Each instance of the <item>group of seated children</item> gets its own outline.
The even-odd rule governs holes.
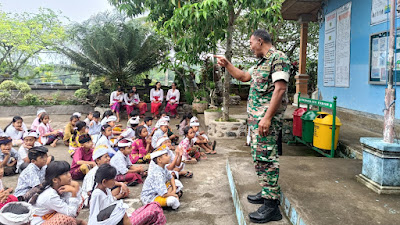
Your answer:
[[[51,127],[49,115],[43,110],[38,110],[37,117],[31,127],[37,130],[27,130],[21,117],[14,117],[0,137],[0,177],[20,173],[14,195],[10,195],[11,189],[5,189],[0,181],[0,207],[6,204],[15,204],[14,208],[4,207],[7,213],[20,214],[19,210],[12,210],[16,207],[27,213],[32,211],[30,224],[165,224],[166,220],[161,207],[170,207],[176,210],[180,205],[179,199],[182,195],[183,184],[178,180],[182,177],[193,178],[193,173],[184,169],[186,163],[195,163],[201,159],[207,159],[206,154],[215,154],[215,143],[210,143],[204,132],[199,132],[199,120],[190,114],[185,115],[179,126],[179,131],[183,131],[184,139],[178,144],[179,135],[175,135],[169,125],[170,119],[164,113],[152,129],[152,117],[147,117],[141,122],[137,112],[133,110],[128,121],[127,129],[123,130],[116,123],[117,119],[111,111],[106,111],[100,122],[100,112],[90,112],[85,120],[80,120],[80,112],[71,116],[64,133]],[[134,186],[144,181],[140,199],[144,206],[128,216],[126,212],[128,206],[121,200],[129,196],[128,186]],[[48,155],[48,150],[45,145],[55,146],[59,139],[63,139],[72,158],[72,164],[62,161],[54,161],[54,157]],[[87,222],[76,218],[82,207],[90,207],[90,215]],[[10,218],[4,217],[0,209],[0,224]],[[148,171],[143,168],[142,163],[149,163]],[[75,180],[83,180],[81,188]],[[12,146],[19,146],[18,153]]]

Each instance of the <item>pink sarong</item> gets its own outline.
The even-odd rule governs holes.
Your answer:
[[[116,101],[118,100],[113,100],[115,101],[111,107],[111,111],[112,110],[116,112],[120,112],[120,104],[121,106],[120,102]]]
[[[166,224],[166,218],[163,212],[163,210],[158,202],[152,202],[134,211],[129,218],[132,225],[148,225],[152,224],[157,225],[162,225]]]

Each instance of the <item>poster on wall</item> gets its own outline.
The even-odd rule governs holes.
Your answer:
[[[380,23],[385,22],[388,20],[388,16],[390,12],[390,4],[388,0],[372,0],[371,11],[371,25],[375,25]],[[400,15],[399,13],[395,13],[398,18]],[[397,4],[399,4],[400,2],[399,0],[397,0]]]
[[[324,53],[324,75],[323,82],[324,86],[334,86],[335,84],[335,62],[336,58],[335,58],[336,36],[336,11],[330,13],[325,16],[325,30]]]
[[[337,25],[336,42],[341,44],[336,44],[336,51],[335,56],[336,54],[335,85],[337,87],[349,87],[350,73],[350,38],[351,16],[351,7],[352,3],[350,2],[345,5],[339,8],[336,13],[337,15]]]

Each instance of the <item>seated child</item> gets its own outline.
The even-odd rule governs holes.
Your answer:
[[[193,173],[191,171],[187,171],[183,170],[185,165],[186,164],[182,162],[182,156],[183,152],[182,151],[178,146],[176,150],[175,149],[176,156],[172,150],[173,150],[174,146],[172,146],[171,141],[168,137],[161,137],[157,142],[157,148],[159,148],[164,145],[167,147],[168,153],[171,158],[169,164],[167,164],[166,168],[171,172],[174,177],[174,178],[179,179],[180,176],[185,176],[183,177],[191,178],[193,177]],[[153,166],[154,162],[152,160],[150,163],[149,171],[152,166]]]
[[[95,175],[99,167],[100,166],[104,164],[110,164],[110,156],[109,156],[107,151],[107,147],[103,145],[99,145],[101,146],[96,147],[93,153],[92,159],[96,162],[96,166],[89,171],[84,178],[82,185],[82,197],[84,198],[84,202],[85,206],[88,206],[88,200],[91,193],[96,184],[94,180],[95,179]],[[125,194],[121,197],[116,199],[120,199],[128,197],[130,192],[126,184],[125,184],[121,182],[115,182],[115,186],[111,191],[114,197],[121,193]]]
[[[128,207],[122,200],[117,201],[116,198],[120,198],[125,194],[121,193],[114,197],[111,190],[115,185],[115,177],[117,172],[115,168],[108,164],[104,164],[100,166],[95,175],[96,188],[94,188],[90,197],[90,207],[89,224],[153,224],[165,223],[166,221],[161,208],[158,204],[153,204],[149,207],[145,206],[139,209],[139,213],[134,214],[130,217],[127,216],[126,211]],[[109,213],[107,217],[101,216],[100,212],[108,207],[114,205],[115,207],[112,211],[115,213]],[[145,210],[140,210],[145,208]]]
[[[124,132],[122,132],[119,138],[120,139],[124,139],[122,138],[134,140],[136,138],[135,131],[135,130],[138,125],[140,121],[139,115],[135,117],[131,117],[128,121],[129,126],[128,127]]]
[[[13,141],[13,146],[19,146],[23,143],[22,139],[23,137],[23,133],[27,130],[26,126],[23,122],[23,119],[19,116],[14,116],[12,120],[12,122],[5,127],[4,131],[7,135],[11,137]]]
[[[199,129],[200,126],[199,121],[197,118],[198,117],[192,117],[190,121],[190,125],[193,129],[195,133],[195,136],[193,140],[193,143],[199,146],[205,150],[206,154],[216,154],[215,148],[216,146],[216,142],[215,140],[212,147],[208,144],[209,139],[205,134],[204,132],[200,132]]]
[[[192,127],[188,126],[183,129],[185,137],[180,143],[178,147],[182,153],[182,161],[185,163],[191,164],[193,163],[197,163],[197,159],[200,159],[200,152],[197,151],[196,148],[193,148],[193,141],[195,134],[195,133]]]
[[[149,135],[147,129],[143,126],[138,126],[136,130],[136,135],[137,139],[133,142],[132,147],[132,151],[129,157],[132,164],[139,163],[145,163],[150,161],[151,139],[146,137]]]
[[[0,156],[0,167],[4,167],[4,175],[6,176],[10,176],[15,174],[16,172],[16,166],[18,159],[18,155],[17,151],[13,148],[12,147],[12,140],[8,135],[4,134],[2,135],[4,136],[0,136],[0,151],[1,149]]]
[[[37,132],[33,131],[26,131],[23,136],[23,143],[19,149],[18,152],[17,171],[19,173],[25,168],[29,165],[30,161],[28,154],[29,149],[36,146],[41,146],[41,145],[37,140],[39,136],[38,136]],[[48,163],[50,162],[49,160]]]
[[[193,117],[191,113],[187,113],[189,114],[185,114],[180,122],[179,126],[178,124],[179,135],[184,136],[184,134],[183,130],[187,125],[188,127],[190,123],[190,119]]]
[[[99,135],[101,131],[101,126],[102,126],[100,122],[100,112],[96,111],[93,112],[93,117],[88,126],[89,128],[89,135]]]
[[[122,132],[120,127],[122,126],[120,125],[116,125],[117,117],[115,116],[111,116],[107,118],[105,122],[106,122],[106,125],[110,125],[112,129],[112,135],[115,136],[119,136]]]
[[[158,139],[164,136],[167,136],[168,128],[168,121],[164,119],[160,119],[157,123],[157,124],[159,127],[154,133],[152,136],[152,140],[151,144],[154,150],[156,148],[156,144]]]
[[[86,126],[90,126],[89,125],[93,118],[93,112],[89,112],[87,116],[84,120],[84,121],[86,124]]]
[[[114,144],[113,144],[110,139],[112,136],[112,130],[111,126],[106,124],[101,127],[101,133],[98,137],[97,135],[97,140],[94,140],[95,146],[96,147],[100,145],[105,145],[107,146],[110,157],[113,157],[116,152],[117,151],[113,148]]]
[[[48,154],[47,156],[48,149],[42,146],[36,146],[38,147],[33,147],[28,151],[28,156],[31,162],[21,173],[18,179],[18,183],[15,192],[15,196],[19,197],[24,195],[32,188],[40,184],[44,181],[48,160]]]
[[[116,168],[117,169],[117,173],[116,180],[120,182],[127,182],[128,187],[129,186],[134,186],[138,184],[138,183],[142,183],[142,177],[143,176],[139,175],[144,173],[144,170],[142,166],[133,166],[129,158],[129,154],[131,154],[132,150],[132,142],[126,139],[123,139],[118,142],[119,151],[112,158],[110,162],[110,164]]]
[[[70,165],[65,161],[53,161],[48,166],[46,170],[45,180],[41,185],[41,187],[38,191],[29,201],[35,208],[35,215],[30,224],[88,224],[84,221],[76,218],[82,206],[82,199],[79,192],[79,183],[71,180]]]
[[[173,133],[171,128],[170,127],[169,125],[168,128],[167,134],[172,143],[175,143],[173,144],[178,145],[179,141],[179,137]],[[164,119],[169,122],[168,123],[170,122],[170,117],[165,115],[166,116],[162,117]]]
[[[105,125],[106,124],[106,120],[111,116],[113,116],[114,113],[110,110],[106,110],[103,114],[101,122],[101,125]]]
[[[127,120],[127,125],[125,126],[130,127],[130,125],[129,120],[133,117],[139,117],[140,120],[139,114],[137,110],[134,110],[130,112],[128,122]]]
[[[76,124],[79,120],[78,116],[77,115],[73,115],[70,117],[70,121],[65,127],[64,135],[63,140],[65,145],[68,146],[69,146],[69,141],[74,132],[74,130],[76,126]]]
[[[152,127],[151,129],[153,118],[151,117],[145,117],[144,121],[144,125],[148,131],[148,136],[152,136],[153,132]]]
[[[89,134],[84,134],[80,136],[79,135],[79,139],[80,147],[76,149],[75,153],[73,156],[73,158],[70,172],[73,180],[80,180],[84,178],[84,177],[92,168],[96,166],[95,162],[92,160],[93,148],[93,143]]]
[[[176,187],[175,180],[169,171],[165,167],[170,161],[170,157],[166,148],[162,148],[159,150],[157,150],[151,153],[151,160],[153,160],[155,164],[154,168],[150,169],[148,176],[145,181],[142,190],[140,198],[143,204],[147,204],[151,202],[157,202],[163,207],[170,207],[173,209],[177,209],[180,205],[178,193],[182,194],[181,190]]]
[[[81,121],[81,116],[82,116],[80,112],[75,112],[71,115],[76,116],[78,117],[78,121]]]
[[[43,109],[41,108],[37,110],[37,117],[36,117],[31,125],[31,128],[29,128],[33,131],[37,131],[40,124],[39,120],[42,114],[42,113],[46,113],[47,112]]]
[[[0,167],[0,209],[2,209],[4,205],[5,205],[10,202],[17,202],[18,200],[16,196],[9,194],[12,192],[12,188],[9,188],[5,190],[1,179],[3,178],[4,170],[4,168],[2,167]],[[0,219],[0,223],[2,222]]]
[[[40,141],[42,145],[49,145],[53,147],[55,147],[57,143],[58,139],[63,139],[63,134],[61,131],[53,130],[53,129],[50,125],[50,119],[48,114],[46,113],[42,113],[42,114],[39,121],[40,121],[40,124],[38,128],[38,132],[40,137]]]
[[[33,216],[34,212],[33,206],[28,203],[24,202],[12,202],[8,204],[3,208],[1,208],[0,213],[0,224],[24,225],[29,224]]]
[[[69,149],[68,151],[71,157],[73,156],[75,151],[81,146],[79,142],[79,137],[84,134],[86,134],[87,127],[85,122],[81,121],[78,121],[74,130],[73,129],[73,134],[70,139],[69,142]]]

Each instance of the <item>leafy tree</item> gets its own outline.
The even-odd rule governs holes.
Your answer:
[[[12,15],[4,12],[0,10],[0,75],[11,77],[18,76],[20,69],[27,65],[29,61],[32,57],[36,57],[39,52],[45,49],[52,50],[54,46],[60,44],[65,38],[65,31],[58,14],[49,9],[43,9],[41,8],[37,14],[29,13],[16,14]]]
[[[82,23],[74,25],[69,32],[71,35],[71,43],[58,49],[76,64],[74,65],[65,67],[83,73],[98,76],[105,75],[114,87],[119,86],[124,86],[135,76],[151,69],[158,65],[165,56],[168,46],[164,39],[153,32],[141,22],[137,20],[129,20],[125,17],[118,14],[101,13]]]
[[[237,19],[242,16],[247,22],[247,27],[249,32],[258,27],[260,21],[265,21],[268,26],[264,28],[273,32],[273,25],[281,20],[280,10],[283,0],[205,0],[201,1],[187,0],[174,0],[168,1],[146,0],[108,0],[114,5],[129,15],[134,16],[144,12],[146,9],[150,10],[149,18],[157,23],[158,28],[162,33],[171,38],[179,49],[177,52],[176,57],[188,63],[198,63],[201,57],[206,53],[216,53],[217,46],[222,40],[226,40],[225,51],[225,56],[228,60],[232,60],[232,53],[233,35]],[[223,119],[227,121],[229,118],[229,99],[230,75],[226,72],[224,77],[223,106]]]

